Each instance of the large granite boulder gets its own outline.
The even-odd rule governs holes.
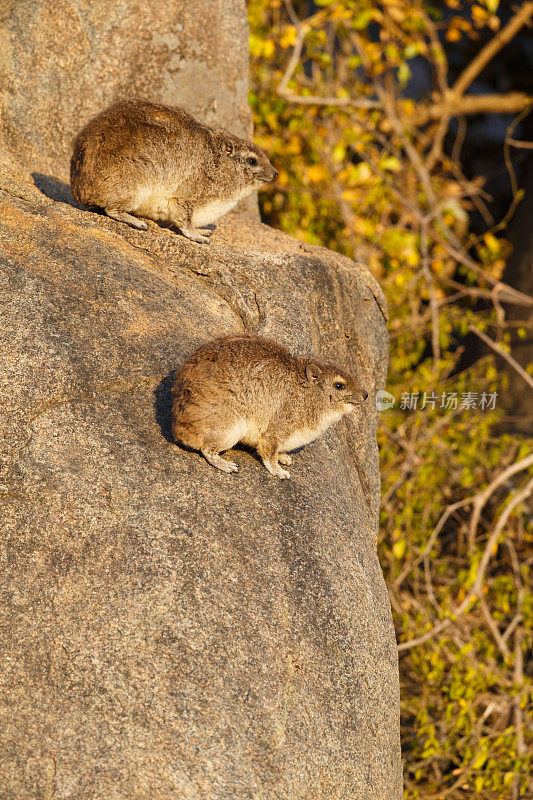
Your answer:
[[[343,363],[359,375],[373,397],[385,378],[387,341],[383,294],[366,268],[328,251],[306,246],[241,214],[223,219],[210,246],[194,244],[154,223],[144,233],[78,207],[61,180],[68,149],[45,140],[38,111],[25,121],[22,100],[3,90],[4,132],[25,131],[23,149],[7,141],[0,165],[0,378],[2,391],[0,485],[2,504],[0,796],[3,800],[399,800],[401,796],[397,656],[388,598],[376,554],[379,484],[375,410],[348,418],[296,455],[289,482],[276,480],[244,449],[231,455],[242,466],[238,475],[225,475],[172,442],[169,429],[169,376],[200,343],[227,332],[256,330],[292,348]],[[49,29],[37,37],[32,57],[46,70],[43,47],[59,23],[50,6],[77,12],[80,28],[93,43],[105,40],[111,3],[12,3],[0,26],[8,54],[26,51],[31,19]],[[235,36],[243,19],[241,4],[188,2],[187,10],[212,5],[219,16],[202,14],[197,57],[210,69],[203,47],[209,33],[222,60],[224,36]],[[118,3],[142,47],[161,20],[142,17],[135,2]],[[167,66],[154,97],[167,101],[172,74]],[[154,2],[172,19],[179,46],[178,5]],[[53,87],[45,88],[60,115],[65,111]],[[31,86],[30,67],[10,55]],[[106,59],[94,43],[96,76]],[[70,109],[64,126],[75,129]],[[132,77],[122,88],[138,89]],[[234,105],[234,130],[241,123]]]

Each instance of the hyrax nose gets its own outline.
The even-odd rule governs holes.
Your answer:
[[[369,395],[367,391],[363,391],[362,396],[363,396],[363,400],[367,400]]]
[[[277,176],[278,178],[278,174],[279,174],[277,169],[273,168],[273,176],[272,180],[276,180]]]

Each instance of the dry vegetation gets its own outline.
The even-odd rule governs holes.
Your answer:
[[[497,0],[455,1],[433,5],[405,0],[319,0],[315,3],[282,0],[253,0],[249,3],[254,111],[257,137],[281,171],[273,192],[263,196],[263,215],[273,224],[309,242],[324,244],[368,263],[383,285],[390,306],[391,362],[388,388],[398,400],[405,393],[419,393],[418,409],[399,407],[383,412],[379,438],[382,459],[383,497],[380,555],[388,583],[398,637],[402,690],[402,731],[406,798],[514,798],[533,796],[533,672],[530,666],[533,640],[532,525],[527,515],[533,488],[532,442],[506,432],[500,400],[508,385],[503,358],[521,390],[531,392],[533,371],[519,366],[509,350],[510,325],[523,338],[533,299],[501,281],[510,248],[505,227],[522,195],[509,158],[512,147],[527,146],[513,138],[516,125],[530,110],[530,99],[520,91],[481,94],[469,92],[475,80],[531,21],[533,2],[517,3],[501,24]],[[502,220],[494,220],[481,178],[467,180],[461,164],[462,141],[471,115],[493,112],[515,115],[504,145],[514,197],[508,212]],[[484,42],[452,82],[449,55],[465,38],[482,37]],[[488,354],[458,369],[467,341],[483,340]],[[485,221],[485,231],[473,233],[472,213]],[[499,396],[494,409],[486,399],[495,392]]]

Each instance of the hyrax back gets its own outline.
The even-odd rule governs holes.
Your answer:
[[[148,228],[142,217],[173,225],[186,237],[197,242],[208,242],[209,229],[201,234],[195,229],[209,225],[233,207],[237,202],[277,176],[277,172],[260,148],[221,129],[213,129],[201,123],[184,109],[137,99],[114,104],[92,119],[76,137],[71,162],[71,187],[76,200],[88,206],[103,209],[111,217],[137,228]]]
[[[173,384],[172,429],[175,441],[200,451],[209,463],[226,472],[238,471],[237,464],[224,460],[219,454],[240,442],[255,447],[269,473],[280,478],[289,478],[289,472],[280,465],[290,466],[291,459],[288,452],[312,441],[368,396],[355,378],[337,366],[308,357],[294,357],[287,349],[271,340],[253,335],[233,335],[216,339],[200,347],[176,373]]]

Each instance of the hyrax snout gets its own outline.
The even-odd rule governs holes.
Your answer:
[[[213,340],[199,348],[175,374],[173,385],[172,428],[175,441],[200,451],[211,465],[226,472],[237,472],[238,465],[224,459],[219,454],[240,442],[254,447],[269,473],[280,478],[288,478],[291,474],[283,467],[291,464],[288,452],[308,443],[367,399],[368,395],[355,378],[339,367],[310,357],[294,357],[286,348],[271,340],[253,335],[232,335]]]
[[[90,121],[76,137],[71,162],[71,185],[74,196],[81,203],[93,208],[103,209],[108,216],[140,229],[148,228],[145,218],[174,226],[186,237],[196,242],[208,243],[211,230],[205,228],[235,206],[237,202],[277,177],[277,172],[266,155],[259,147],[222,129],[213,129],[201,123],[184,109],[137,99],[117,103],[106,109]]]

